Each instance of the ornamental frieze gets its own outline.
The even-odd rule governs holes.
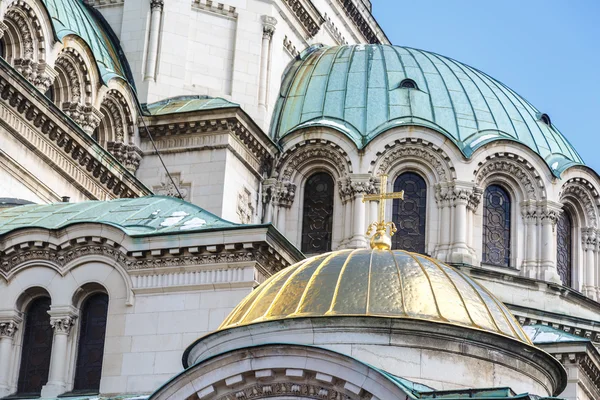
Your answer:
[[[225,395],[216,398],[216,400],[237,400],[250,399],[279,398],[283,396],[298,397],[305,399],[338,400],[368,400],[372,398],[372,395],[368,394],[350,396],[337,388],[327,387],[314,384],[299,382],[274,382],[266,384],[257,384],[244,388],[235,390]]]

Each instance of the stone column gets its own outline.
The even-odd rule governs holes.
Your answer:
[[[435,191],[436,189],[435,197],[438,207],[440,216],[439,231],[439,242],[434,256],[441,261],[446,261],[447,255],[449,250],[452,224],[451,223],[451,207],[448,187],[448,183],[441,183],[436,186]]]
[[[546,200],[541,203],[538,209],[538,213],[541,225],[541,239],[540,262],[538,279],[562,284],[556,268],[556,250],[555,227],[563,205]]]
[[[351,248],[363,248],[367,246],[366,233],[366,205],[363,200],[365,194],[372,194],[376,192],[375,186],[372,177],[368,174],[353,174],[350,178],[350,188],[353,198],[352,238],[348,246]]]
[[[156,77],[156,67],[158,55],[158,51],[160,28],[161,21],[164,4],[164,0],[151,0],[150,3],[151,14],[150,21],[150,25],[149,29],[150,31],[146,61],[144,80],[154,81]]]
[[[538,256],[537,254],[538,246],[537,236],[538,226],[538,217],[535,202],[528,200],[521,203],[521,212],[526,229],[525,236],[525,251],[522,269],[522,274],[530,278],[537,279]]]
[[[77,317],[71,306],[68,311],[61,310],[57,311],[52,309],[48,312],[51,316],[50,323],[54,331],[52,350],[48,382],[42,387],[41,397],[55,397],[67,391],[67,379],[66,375],[68,363],[68,348],[69,336],[75,320]]]
[[[467,226],[467,208],[469,200],[473,193],[474,187],[474,183],[464,182],[456,182],[450,192],[450,198],[454,211],[454,221],[452,242],[449,255],[448,260],[453,263],[475,265],[475,259],[469,251],[467,244],[467,235],[468,231]]]
[[[14,337],[21,321],[20,318],[10,318],[12,319],[0,320],[0,398],[9,395],[13,391],[11,388],[9,379],[11,375],[10,367],[11,365]]]
[[[595,251],[597,244],[596,230],[593,228],[582,228],[582,243],[585,255],[584,272],[581,281],[582,285],[581,290],[584,295],[594,300],[596,296],[595,277],[595,270],[596,266],[595,257]]]
[[[268,87],[271,58],[271,43],[277,21],[275,18],[266,15],[262,15],[261,19],[263,27],[263,31],[261,51],[259,92],[258,101],[260,107],[263,112],[266,112]]]

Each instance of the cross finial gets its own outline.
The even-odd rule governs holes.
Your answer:
[[[404,191],[396,192],[386,192],[387,182],[387,174],[380,175],[380,194],[374,194],[363,196],[363,202],[371,200],[379,200],[378,215],[378,221],[373,222],[370,224],[366,234],[370,236],[375,230],[375,234],[371,238],[370,244],[372,249],[380,249],[385,250],[391,248],[391,238],[397,230],[394,222],[385,222],[385,200],[392,199],[404,199]],[[390,230],[390,234],[388,235],[387,230],[389,226]]]

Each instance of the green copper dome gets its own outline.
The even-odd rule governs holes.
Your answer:
[[[311,126],[329,127],[344,133],[360,148],[364,148],[378,134],[397,126],[415,125],[427,127],[442,133],[455,143],[468,159],[479,147],[496,140],[510,140],[522,143],[541,156],[546,162],[555,176],[559,176],[569,166],[583,163],[582,159],[561,133],[551,124],[550,119],[505,85],[478,70],[449,58],[433,53],[405,47],[386,45],[349,45],[332,47],[313,46],[300,55],[287,69],[274,114],[271,135],[276,140],[298,129]]]
[[[128,66],[124,60],[118,41],[108,25],[102,19],[101,15],[85,5],[81,0],[42,0],[50,16],[57,39],[62,41],[67,35],[75,35],[81,38],[91,49],[101,76],[105,83],[114,77],[120,77],[133,83],[129,76]]]

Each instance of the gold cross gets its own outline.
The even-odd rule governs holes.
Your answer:
[[[404,199],[404,191],[396,192],[386,192],[387,182],[387,175],[380,175],[380,193],[378,194],[365,195],[363,198],[363,202],[374,200],[379,200],[378,216],[378,220],[371,223],[368,228],[366,234],[370,236],[374,229],[375,233],[371,239],[371,248],[386,250],[391,248],[391,238],[397,230],[395,224],[392,222],[385,222],[385,200],[392,199]],[[387,230],[388,226],[390,229],[390,234],[388,237]]]

